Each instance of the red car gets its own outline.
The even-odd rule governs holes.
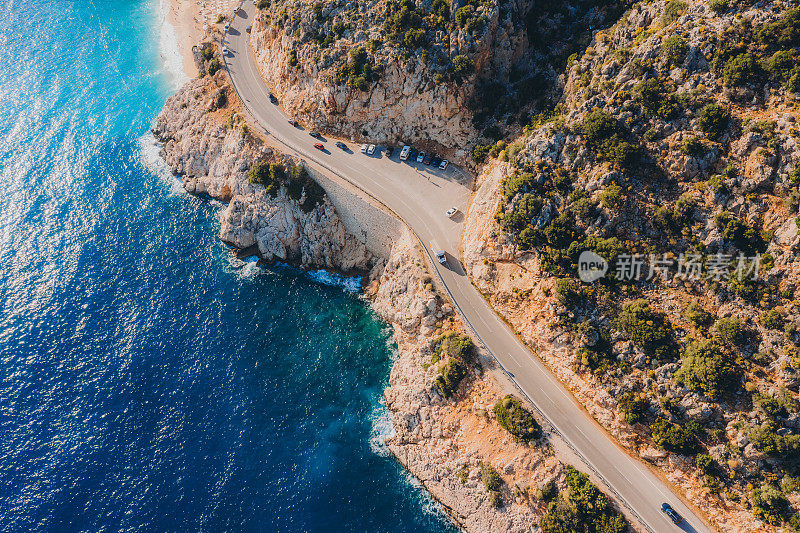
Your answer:
[[[314,147],[321,151],[324,151],[325,149],[324,145],[320,143],[316,143],[315,142]]]

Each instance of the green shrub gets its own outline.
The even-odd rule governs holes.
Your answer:
[[[691,302],[687,307],[686,318],[697,327],[704,327],[710,324],[714,316],[696,302]]]
[[[214,107],[218,109],[223,108],[227,105],[228,101],[227,95],[224,89],[219,89],[216,93],[214,100]]]
[[[752,506],[753,513],[755,517],[772,525],[779,525],[789,518],[792,513],[792,510],[786,497],[776,486],[766,484],[753,489],[750,494],[750,502]]]
[[[599,109],[595,109],[587,114],[582,123],[581,130],[588,146],[597,158],[608,161],[620,168],[625,169],[637,162],[639,154],[637,148],[625,140],[625,134],[617,120],[609,114]]]
[[[668,25],[677,20],[686,8],[686,4],[679,0],[670,0],[665,6],[664,12],[662,14],[661,20],[664,25]]]
[[[695,465],[706,475],[714,475],[718,470],[718,466],[716,462],[709,454],[705,453],[701,453],[695,456]]]
[[[791,48],[800,46],[800,9],[789,9],[777,20],[771,23],[761,25],[755,32],[755,36],[756,40],[763,44],[770,46],[777,46],[783,48]]]
[[[363,47],[357,47],[350,50],[347,61],[338,67],[337,72],[337,81],[341,83],[346,82],[349,87],[357,89],[361,91],[367,91],[370,85],[379,78],[379,71],[374,66],[370,60],[369,55]]]
[[[655,312],[651,309],[646,299],[638,299],[624,305],[617,319],[618,326],[622,329],[636,346],[643,350],[646,354],[654,356],[659,359],[663,359],[671,355],[673,350],[671,339],[671,329],[663,314]]]
[[[247,177],[250,182],[264,185],[265,191],[274,197],[278,192],[282,183],[286,176],[285,168],[283,165],[276,163],[271,164],[264,161],[257,161],[248,169]]]
[[[650,404],[648,400],[640,395],[630,392],[626,392],[619,398],[618,402],[621,410],[624,416],[625,421],[630,424],[636,424],[644,421],[647,415]]]
[[[489,151],[491,147],[490,145],[476,145],[472,151],[472,156],[473,160],[478,164],[483,164]]]
[[[434,385],[436,389],[443,397],[448,398],[454,394],[463,378],[465,377],[467,370],[466,364],[461,359],[450,359],[440,370],[440,374],[436,379]]]
[[[795,81],[800,73],[800,57],[796,51],[792,50],[783,50],[775,53],[764,63],[765,70],[770,76],[772,80],[785,86],[790,91],[795,92]]]
[[[709,8],[714,12],[718,14],[726,11],[729,7],[729,0],[710,0],[709,4]]]
[[[215,54],[215,46],[207,44],[201,48],[201,54],[204,60],[209,61],[214,58]]]
[[[749,53],[741,53],[729,59],[725,64],[723,68],[723,81],[726,86],[735,87],[744,85],[755,80],[760,72],[759,65],[753,56]]]
[[[222,68],[222,65],[218,57],[213,57],[209,63],[207,67],[207,73],[212,76]]]
[[[475,64],[472,59],[465,55],[458,55],[453,58],[453,67],[455,76],[459,78],[465,78],[469,76],[473,73],[475,68]]]
[[[502,507],[502,500],[500,492],[503,482],[503,481],[498,472],[489,464],[481,462],[480,465],[481,480],[482,480],[485,488],[489,494],[491,506],[499,508]]]
[[[705,156],[707,152],[707,147],[701,140],[693,136],[688,136],[683,139],[681,143],[681,152],[685,155],[695,158],[701,158]]]
[[[764,252],[768,243],[760,233],[760,232],[735,218],[727,211],[722,211],[715,216],[715,223],[722,231],[722,235],[724,239],[731,242],[742,252],[747,255],[754,255],[757,253]]]
[[[618,206],[621,199],[622,188],[617,185],[613,184],[606,187],[600,195],[599,198],[602,205],[608,209],[612,209]]]
[[[527,442],[531,440],[539,438],[541,434],[541,428],[530,412],[525,409],[519,401],[511,395],[508,395],[496,403],[493,410],[497,418],[498,423],[520,441]]]
[[[726,353],[713,341],[691,342],[682,356],[682,366],[675,375],[676,382],[681,383],[691,390],[700,391],[712,398],[719,398],[723,393],[733,391],[739,380],[739,374],[731,357]]]
[[[723,135],[728,127],[730,122],[731,116],[728,110],[724,107],[718,104],[708,104],[699,111],[697,121],[699,128],[713,139],[717,139]]]
[[[540,500],[548,502],[557,497],[558,495],[558,488],[555,482],[551,480],[545,483],[538,488],[536,492],[536,497]]]
[[[732,317],[728,317],[717,320],[716,327],[716,332],[715,337],[722,342],[729,345],[734,346],[741,344],[744,340],[744,328],[740,319]]]
[[[678,65],[684,62],[688,49],[688,47],[685,39],[679,35],[676,34],[669,37],[662,42],[661,52],[670,65]]]
[[[698,443],[694,434],[684,426],[673,424],[664,418],[660,418],[651,425],[650,429],[653,440],[656,445],[668,451],[685,455],[692,455],[698,451]]]
[[[291,67],[295,67],[299,65],[299,62],[296,50],[290,50],[287,61],[289,66]]]
[[[257,0],[256,5],[257,9],[264,9],[270,6],[270,1],[268,0]]]
[[[772,309],[765,314],[762,318],[762,323],[765,328],[776,330],[781,330],[784,328],[785,320],[781,312],[775,309]]]
[[[446,398],[453,395],[467,372],[467,363],[471,360],[474,349],[474,345],[468,336],[455,332],[451,332],[441,336],[435,341],[432,361],[436,363],[443,359],[448,359],[441,368],[434,384],[437,391]]]
[[[780,458],[782,460],[791,462],[796,460],[800,455],[800,435],[796,435],[782,436],[777,434],[778,426],[774,421],[770,420],[759,426],[753,427],[747,433],[747,437],[757,449],[772,457]]]
[[[615,510],[606,496],[593,484],[589,480],[587,475],[580,472],[571,466],[567,466],[565,478],[567,489],[559,495],[557,499],[549,503],[546,514],[541,518],[539,525],[543,533],[625,533],[628,529],[628,524],[623,516]]]

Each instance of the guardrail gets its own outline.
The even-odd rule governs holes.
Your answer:
[[[256,120],[253,110],[249,109],[228,69],[227,58],[223,57],[226,71],[241,103],[253,118],[253,122],[266,134],[279,142],[291,151],[304,156],[351,185],[376,202],[406,226],[425,250],[429,262],[456,309],[473,334],[518,391],[533,407],[549,428],[548,432],[556,434],[617,499],[639,522],[649,533],[656,533],[642,518],[625,499],[570,441],[566,438],[564,434],[522,388],[511,373],[506,369],[466,316],[443,278],[432,253],[412,227],[406,223],[402,217],[359,184],[328,165],[313,154],[292,145],[278,134],[269,131]],[[246,0],[242,0],[234,12],[234,17],[244,4]],[[227,29],[223,35],[223,43],[228,33]]]

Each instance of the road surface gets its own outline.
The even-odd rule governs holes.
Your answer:
[[[712,531],[657,477],[644,465],[624,452],[616,443],[579,405],[573,397],[545,366],[517,337],[497,315],[471,283],[459,261],[458,245],[470,196],[468,181],[454,166],[442,171],[409,161],[399,162],[399,150],[389,159],[380,150],[371,156],[360,153],[359,145],[347,142],[348,151],[341,150],[334,143],[340,139],[324,138],[325,152],[317,151],[313,145],[319,141],[311,137],[307,130],[290,125],[281,108],[269,98],[270,91],[260,75],[251,52],[246,28],[252,24],[256,9],[251,2],[245,1],[234,17],[224,42],[229,51],[225,64],[236,90],[253,120],[270,135],[303,158],[320,164],[386,205],[414,231],[432,258],[433,265],[463,318],[518,387],[532,402],[566,443],[585,463],[583,470],[591,470],[622,505],[648,530],[659,533],[677,531]],[[661,511],[661,502],[669,502],[685,519],[680,526],[674,525]],[[437,263],[431,249],[432,242],[446,251],[448,261],[443,266]],[[459,214],[451,220],[445,216],[445,211],[452,206],[459,207]]]

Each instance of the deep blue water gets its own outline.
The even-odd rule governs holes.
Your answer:
[[[302,272],[280,267],[264,270],[232,260],[218,238],[217,205],[181,194],[171,177],[159,174],[142,139],[174,85],[159,50],[160,14],[157,0],[45,0],[36,3],[0,0],[0,42],[6,59],[0,69],[0,425],[0,531],[444,531],[452,529],[397,464],[375,444],[385,414],[379,402],[392,361],[388,333],[362,301],[338,287],[319,284]]]

